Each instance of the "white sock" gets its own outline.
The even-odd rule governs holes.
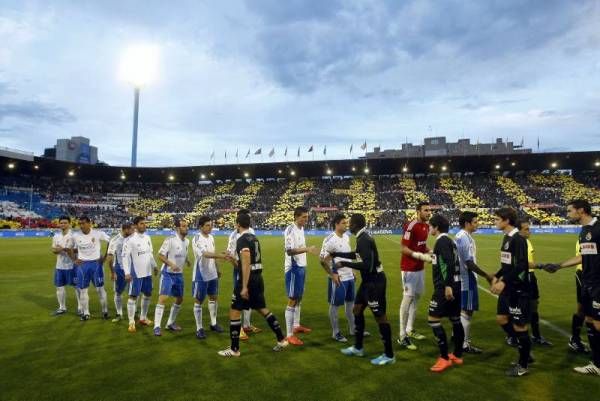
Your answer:
[[[300,317],[301,305],[302,304],[298,303],[295,308],[295,311],[293,321],[293,327],[295,328],[300,326]]]
[[[82,309],[82,311],[84,315],[88,315],[90,314],[89,307],[89,299],[88,290],[86,287],[85,289],[81,289],[80,297]]]
[[[287,306],[285,312],[286,327],[287,333],[287,337],[289,337],[293,336],[293,328],[295,312],[295,308],[298,307],[291,306]]]
[[[162,324],[162,320],[165,308],[165,305],[159,304],[157,304],[155,308],[154,323],[154,328],[160,328]]]
[[[209,300],[208,302],[208,306],[211,324],[211,326],[215,326],[217,323],[217,303],[218,302]]]
[[[345,313],[348,323],[349,329],[349,333],[354,336],[355,330],[354,317],[353,310],[354,306],[354,302],[350,301],[345,303]]]
[[[56,293],[59,306],[60,311],[61,310],[66,310],[66,293],[65,288],[66,287],[62,286],[60,287],[56,287]]]
[[[202,319],[202,305],[197,303],[194,304],[194,308],[193,310],[196,323],[197,331],[203,328]]]
[[[175,323],[176,319],[182,305],[174,303],[171,308],[169,318],[167,324],[167,326],[169,326]]]
[[[82,308],[80,298],[81,290],[78,288],[76,288],[75,293],[76,293],[77,307],[78,312],[81,312],[82,310]]]
[[[470,333],[471,319],[472,317],[466,314],[462,313],[461,314],[461,322],[463,326],[464,330],[464,346],[467,346],[470,342]]]
[[[122,315],[122,298],[121,294],[119,294],[115,293],[114,298],[115,308],[116,310],[116,314],[120,316]]]
[[[243,327],[250,327],[251,325],[251,310],[243,310],[242,314],[243,316]]]
[[[400,337],[401,339],[405,337],[407,332],[406,329],[409,311],[409,307],[412,302],[412,296],[404,295],[401,304],[399,312],[400,318]]]
[[[420,296],[419,294],[415,294],[409,306],[408,315],[408,319],[406,327],[407,332],[413,332],[414,330],[414,324],[416,316],[417,307]]]
[[[127,304],[127,308],[129,323],[131,325],[135,324],[135,317],[137,303],[136,305],[136,299],[131,299],[130,297]]]
[[[330,303],[329,308],[329,315],[330,321],[332,328],[332,336],[334,336],[339,333],[338,316],[338,306],[332,305]]]
[[[103,286],[101,287],[97,287],[96,290],[99,296],[100,303],[101,305],[102,313],[107,313],[108,311],[107,295],[106,291]]]
[[[140,320],[147,320],[147,314],[149,309],[151,298],[144,295],[141,302],[141,307]]]

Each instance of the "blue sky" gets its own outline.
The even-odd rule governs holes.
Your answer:
[[[59,138],[77,135],[88,136],[99,149],[100,159],[115,165],[128,165],[130,160],[133,89],[118,78],[118,65],[124,48],[135,43],[153,43],[160,48],[159,80],[141,91],[138,164],[145,166],[207,164],[214,149],[217,163],[223,163],[226,149],[231,163],[237,148],[243,161],[248,148],[276,149],[274,160],[281,160],[286,145],[292,161],[299,145],[304,153],[314,143],[319,159],[324,145],[330,158],[346,158],[353,143],[356,157],[362,141],[385,148],[398,147],[407,140],[420,143],[425,136],[444,135],[453,140],[464,137],[487,142],[496,137],[509,138],[535,148],[539,136],[542,150],[571,150],[600,149],[600,3],[596,1],[372,1],[229,0],[225,1],[1,1],[0,10],[0,145],[40,153]]]

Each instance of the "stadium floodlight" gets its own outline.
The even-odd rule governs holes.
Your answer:
[[[365,167],[364,172],[365,174],[369,174],[370,171],[368,167]]]
[[[357,170],[356,169],[353,165],[352,170],[353,172]]]
[[[557,169],[558,164],[556,162],[552,162],[551,164],[551,168],[555,169],[556,167]]]
[[[34,165],[34,169],[37,170],[39,170],[39,165]]]
[[[12,169],[11,170],[15,168],[15,164],[11,162],[12,163],[8,163],[8,169]]]
[[[136,168],[137,162],[137,138],[138,124],[139,96],[141,87],[145,86],[155,81],[158,74],[158,49],[155,45],[143,44],[129,47],[124,51],[119,69],[119,74],[122,79],[134,86],[134,107],[133,124],[132,147],[131,166]]]
[[[67,176],[73,177],[75,175],[75,171],[73,170],[69,170],[67,174],[69,175]]]
[[[595,167],[600,167],[600,161],[597,161],[594,163]]]
[[[168,178],[170,181],[174,181],[175,178],[173,174],[170,174],[168,177]]]
[[[516,166],[516,162],[511,162],[511,165],[512,167]]]
[[[441,167],[441,169],[442,171],[446,171],[447,169],[447,165],[446,167],[445,165]]]
[[[290,173],[291,176],[295,176],[296,174],[294,170],[291,170]]]
[[[214,172],[211,172],[210,175],[212,178],[214,176]]]
[[[123,173],[121,173],[120,178],[122,180],[126,180],[126,175]]]
[[[200,178],[203,180],[207,177],[206,176],[205,174],[201,174]]]
[[[501,165],[500,164],[496,164],[495,167],[495,169],[499,170],[501,167]]]
[[[408,172],[408,168],[409,167],[405,166],[402,168],[402,172],[404,173]]]
[[[278,174],[282,174],[282,170],[280,168],[278,171]]]
[[[430,164],[429,168],[432,169],[434,169],[435,165],[434,167],[434,164]]]
[[[249,177],[249,173],[248,172],[244,172],[244,177],[247,178]]]
[[[328,176],[329,175],[332,175],[332,171],[329,167],[326,172]]]

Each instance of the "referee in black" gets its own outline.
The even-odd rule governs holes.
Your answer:
[[[347,356],[365,356],[363,344],[365,324],[364,311],[368,306],[371,310],[378,324],[384,347],[384,354],[371,360],[372,365],[382,366],[395,363],[395,359],[392,346],[392,331],[386,315],[386,278],[380,261],[376,244],[374,240],[366,230],[366,220],[363,214],[353,214],[350,218],[350,230],[357,238],[356,252],[342,253],[331,253],[331,258],[338,257],[356,261],[338,261],[332,270],[335,275],[338,268],[348,267],[361,271],[362,283],[357,291],[353,312],[355,319],[355,345],[341,350]]]

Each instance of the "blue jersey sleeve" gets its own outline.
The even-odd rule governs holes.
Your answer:
[[[456,238],[456,242],[458,254],[460,259],[463,263],[470,260],[474,260],[474,257],[469,239],[465,235],[460,237]]]

